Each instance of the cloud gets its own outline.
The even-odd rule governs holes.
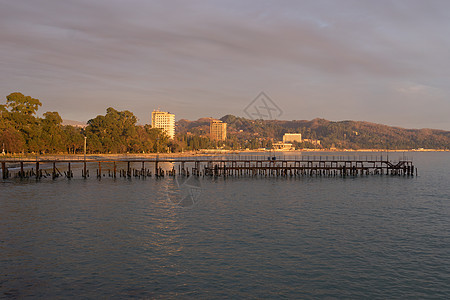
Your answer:
[[[422,96],[436,91],[436,89],[431,87],[419,84],[406,84],[399,86],[396,90],[400,93],[410,95],[422,95]]]
[[[450,43],[446,28],[450,28],[450,3],[443,1],[248,1],[69,1],[34,0],[30,1],[1,1],[0,20],[0,67],[0,90],[5,96],[16,89],[42,95],[50,105],[57,105],[63,110],[67,101],[96,101],[99,107],[126,100],[130,110],[147,106],[149,111],[166,100],[167,109],[174,111],[183,106],[183,118],[194,118],[213,114],[214,107],[223,108],[221,103],[226,100],[231,113],[241,113],[243,96],[250,101],[261,90],[278,92],[281,103],[288,106],[297,101],[299,95],[325,103],[331,114],[339,106],[352,105],[354,115],[364,113],[356,108],[355,101],[373,101],[373,97],[368,93],[376,88],[389,92],[393,83],[413,82],[416,86],[400,86],[398,92],[420,92],[420,86],[432,86],[449,95],[450,62],[446,58]],[[70,112],[72,120],[89,113],[81,107],[74,111],[73,105],[67,104],[66,114]],[[339,99],[334,92],[338,86],[344,91]],[[212,103],[207,109],[204,103]],[[319,113],[315,110],[304,113]]]

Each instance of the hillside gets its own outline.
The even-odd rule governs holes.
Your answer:
[[[84,122],[82,122],[71,120],[67,120],[63,119],[62,121],[62,125],[64,126],[68,125],[70,126],[79,127],[83,128],[87,126],[88,125]]]
[[[281,120],[254,120],[238,117],[231,115],[226,115],[220,119],[228,124],[228,134],[230,138],[236,138],[242,140],[258,139],[261,140],[272,140],[277,141],[281,140],[284,133],[292,133],[297,132],[302,133],[302,137],[306,139],[316,139],[320,140],[323,148],[328,148],[335,147],[341,149],[416,149],[420,148],[431,149],[450,149],[450,131],[446,131],[433,129],[408,129],[360,121],[341,121],[335,122],[322,119],[285,121]],[[196,134],[207,134],[209,131],[209,118],[203,118],[196,121],[180,120],[177,124],[177,132],[182,134],[189,132]]]

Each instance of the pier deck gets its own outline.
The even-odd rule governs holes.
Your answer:
[[[106,177],[151,177],[174,176],[178,175],[185,176],[262,176],[266,177],[289,176],[347,176],[380,175],[386,174],[412,176],[417,175],[417,170],[414,166],[412,161],[407,159],[401,159],[395,162],[381,157],[351,158],[347,156],[290,157],[262,156],[231,157],[227,156],[161,157],[156,156],[151,158],[133,157],[110,158],[100,157],[89,157],[85,159],[81,157],[66,158],[0,159],[3,179],[14,177],[23,178],[34,177],[38,179],[49,176],[54,179],[60,176],[72,178],[74,169],[81,170],[81,176],[85,178],[90,176],[89,171],[95,168],[97,178]]]

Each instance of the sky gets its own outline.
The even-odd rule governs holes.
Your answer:
[[[105,112],[108,107],[134,112],[141,124],[151,123],[151,110],[158,109],[174,113],[177,119],[195,120],[202,117],[219,118],[227,114],[247,117],[245,109],[263,92],[280,111],[273,118],[284,120],[307,120],[322,118],[335,121],[358,120],[408,128],[432,128],[450,130],[450,1],[444,0],[354,0],[293,0],[255,1],[175,0],[0,0],[0,94],[3,105],[11,92],[20,92],[43,102],[38,114],[55,110],[65,119],[85,122]]]

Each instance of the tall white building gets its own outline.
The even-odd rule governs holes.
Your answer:
[[[285,133],[283,137],[283,143],[287,143],[292,142],[290,143],[297,142],[302,143],[302,137],[301,133]]]
[[[227,123],[225,123],[219,120],[211,120],[210,125],[210,135],[211,139],[218,141],[222,141],[226,140],[227,130],[226,131],[227,125]]]
[[[152,127],[154,128],[158,128],[163,129],[166,134],[172,139],[174,138],[175,132],[175,115],[168,112],[163,112],[158,110],[154,110],[152,113]]]

